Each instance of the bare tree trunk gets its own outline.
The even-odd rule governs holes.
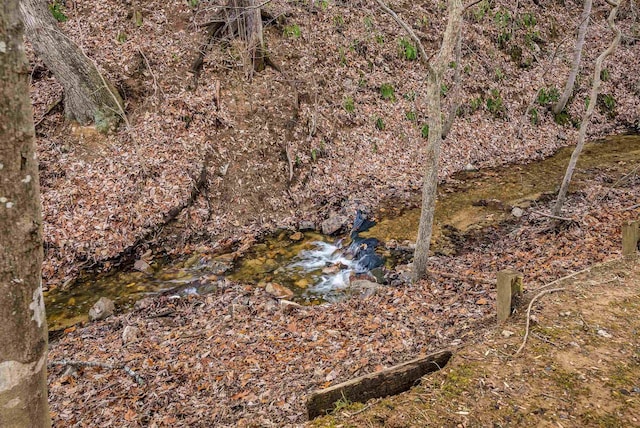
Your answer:
[[[584,0],[583,9],[576,44],[574,50],[574,56],[570,73],[564,90],[558,102],[554,105],[552,110],[555,115],[559,114],[564,109],[569,98],[573,92],[575,82],[579,69],[581,60],[581,56],[589,21],[590,14],[592,6],[592,0]]]
[[[446,120],[444,123],[442,133],[442,139],[445,140],[450,131],[457,115],[460,103],[461,81],[461,63],[462,34],[457,35],[457,41],[455,51],[455,65],[456,67],[454,73],[454,91],[452,94],[451,108],[449,112]],[[462,32],[462,28],[460,28],[460,32]]]
[[[416,45],[422,62],[427,68],[428,72],[427,79],[426,98],[429,132],[427,147],[426,169],[423,181],[421,214],[414,258],[414,267],[413,272],[414,280],[418,280],[427,276],[428,258],[433,225],[438,177],[438,166],[441,148],[443,127],[440,91],[440,83],[443,75],[456,47],[458,38],[461,34],[463,5],[461,0],[449,0],[447,26],[444,33],[442,44],[434,62],[427,55],[423,45],[413,30],[394,12],[380,0],[376,0],[380,7],[394,19],[407,33]]]
[[[615,18],[622,0],[617,3],[607,0],[608,3],[613,6],[607,19],[608,26],[615,34],[614,39],[606,50],[602,52],[596,60],[592,85],[589,97],[589,102],[581,122],[577,144],[573,152],[562,183],[557,199],[552,212],[553,215],[559,216],[567,194],[569,185],[578,160],[585,143],[587,129],[596,104],[601,82],[600,76],[604,60],[613,53],[620,41],[621,37],[621,32],[615,23]]]
[[[231,12],[230,14],[229,27],[232,33],[231,36],[237,35],[246,45],[247,55],[251,65],[251,71],[260,71],[264,69],[267,58],[266,49],[263,37],[263,28],[260,8],[256,0],[229,0],[228,7]]]
[[[440,103],[440,84],[442,76],[452,56],[461,32],[463,5],[461,0],[449,0],[448,21],[440,50],[434,64],[429,71],[426,96],[429,131],[427,151],[426,170],[423,181],[421,214],[414,258],[414,265],[413,272],[415,281],[427,276],[428,257],[433,226],[438,178],[438,168],[442,139],[442,115]],[[427,57],[422,60],[427,62]]]
[[[74,120],[82,124],[95,123],[99,130],[105,132],[116,126],[120,119],[124,117],[123,102],[117,91],[100,73],[93,63],[72,40],[62,33],[49,9],[47,0],[20,0],[20,9],[24,22],[28,39],[32,44],[36,53],[44,62],[64,88],[64,103],[66,117],[70,120]]]
[[[34,129],[28,82],[29,70],[23,43],[23,30],[17,0],[5,0],[0,7],[0,124],[0,427],[50,427],[50,421],[47,403],[46,369],[47,329],[41,279],[42,249],[42,221],[39,194],[38,166],[35,151]]]

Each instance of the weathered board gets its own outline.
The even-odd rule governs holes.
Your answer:
[[[515,270],[508,269],[497,272],[497,318],[499,323],[505,321],[511,314],[515,303],[515,299],[521,295],[523,291],[523,275]]]
[[[451,351],[445,350],[412,360],[381,371],[361,376],[325,389],[313,392],[307,402],[307,412],[309,420],[324,415],[334,408],[334,403],[342,399],[353,402],[364,402],[370,399],[394,395],[407,390],[414,386],[417,380],[429,373],[439,370],[444,367],[452,356]]]
[[[640,238],[640,221],[631,221],[622,225],[622,250],[623,256],[631,256],[637,253],[637,245]]]

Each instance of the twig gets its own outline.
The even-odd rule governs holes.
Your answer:
[[[137,48],[138,51],[144,60],[146,65],[146,67],[149,71],[151,75],[153,80],[154,94],[157,98],[158,90],[159,88],[160,92],[163,96],[165,94],[164,93],[161,88],[160,89],[155,74],[153,71],[148,60],[148,59],[142,50],[143,49]]]
[[[532,210],[531,212],[537,214],[541,216],[547,217],[558,220],[570,222],[577,222],[576,220],[571,218],[558,216],[541,212],[539,211]]]
[[[623,211],[627,211],[635,209],[640,207],[640,203],[638,204],[636,204],[629,207],[627,207],[621,210]]]
[[[34,124],[34,128],[37,128],[43,121],[62,101],[63,97],[61,96],[53,103],[52,103],[42,115],[38,121]]]
[[[465,11],[470,8],[483,1],[484,0],[476,0],[474,1],[468,5],[464,6],[464,11]]]
[[[291,182],[293,178],[294,170],[294,168],[292,156],[293,156],[292,149],[290,143],[287,143],[285,150],[289,168],[289,182]]]
[[[350,413],[347,414],[347,417],[350,418],[359,414],[365,411],[371,407],[372,405],[373,404],[369,404],[367,405],[361,409],[360,409],[357,411]]]
[[[80,366],[87,367],[98,367],[107,369],[112,370],[123,370],[126,374],[130,376],[140,385],[144,384],[143,378],[132,369],[128,366],[124,364],[116,364],[114,365],[100,362],[88,361],[68,360],[65,359],[61,360],[50,361],[48,364],[50,366],[72,366],[76,367]]]
[[[605,193],[596,201],[592,204],[590,206],[599,205],[602,200],[610,193],[612,189],[616,188],[617,186],[639,170],[640,169],[640,165],[638,165],[629,172],[617,180],[613,185],[609,187]],[[633,209],[639,206],[640,206],[640,204],[637,204],[628,209]]]
[[[527,310],[525,335],[523,341],[521,345],[518,349],[512,356],[516,356],[523,350],[526,345],[527,340],[529,335],[530,321],[531,310],[534,302],[540,297],[547,294],[554,292],[563,291],[566,289],[564,288],[556,288],[544,290],[539,293],[535,296],[534,296],[530,302]]]
[[[590,266],[582,270],[573,273],[563,277],[557,279],[547,284],[541,286],[537,288],[530,290],[535,291],[543,289],[555,284],[561,281],[571,278],[580,274],[588,272],[597,267],[603,266],[621,259],[623,258],[619,257],[614,259],[598,263]]]
[[[418,37],[412,29],[391,9],[381,0],[375,0],[381,8],[395,20],[398,25],[400,25],[414,42],[418,48],[422,61],[426,64],[429,69],[431,69],[429,62],[430,57],[428,57],[422,43]]]

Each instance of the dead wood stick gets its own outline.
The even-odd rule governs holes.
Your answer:
[[[138,51],[142,57],[145,63],[146,67],[149,71],[151,75],[153,80],[154,96],[158,97],[158,89],[163,96],[165,94],[159,86],[158,83],[156,76],[151,67],[148,59],[142,50],[142,49],[138,48]]]
[[[624,208],[622,211],[627,211],[632,210],[636,208],[640,207],[640,204],[637,204],[633,205],[629,207]]]
[[[63,97],[61,96],[53,103],[52,103],[42,115],[38,121],[34,124],[34,128],[37,128],[44,120],[62,101]]]
[[[313,392],[307,402],[307,412],[309,420],[325,414],[334,408],[334,404],[341,399],[358,402],[364,402],[370,399],[394,395],[409,389],[424,375],[439,370],[446,365],[452,355],[451,351],[446,350],[428,355],[381,371],[361,376],[325,389]]]
[[[558,216],[538,211],[532,210],[531,212],[539,215],[542,216],[562,221],[573,222],[577,223],[577,221],[576,220],[571,218]]]
[[[518,349],[513,355],[516,356],[523,350],[526,345],[527,340],[529,335],[530,327],[530,320],[531,310],[534,302],[543,295],[548,294],[553,292],[564,291],[566,288],[556,288],[544,290],[539,293],[535,296],[534,296],[530,302],[527,310],[525,334],[522,343]]]
[[[294,166],[292,156],[293,158],[293,151],[290,143],[287,143],[286,146],[285,150],[288,163],[289,171],[289,182],[291,182],[293,178],[294,170]]]
[[[580,274],[588,272],[595,268],[603,266],[621,259],[620,257],[614,259],[598,263],[590,266],[582,270],[573,273],[563,277],[557,279],[551,282],[531,290],[529,291],[537,291],[555,284],[561,281],[571,278]]]
[[[144,384],[143,378],[132,369],[128,366],[124,364],[109,364],[100,362],[90,361],[86,361],[70,360],[64,359],[62,360],[55,360],[48,363],[49,366],[72,366],[77,367],[81,366],[86,367],[97,367],[104,368],[110,370],[123,370],[126,374],[130,376],[140,385]]]

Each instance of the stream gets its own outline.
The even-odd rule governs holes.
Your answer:
[[[279,231],[254,246],[233,264],[229,255],[212,256],[196,254],[180,261],[149,260],[149,273],[134,271],[93,275],[85,272],[69,289],[55,289],[45,292],[45,302],[50,330],[58,330],[86,320],[90,307],[102,296],[112,299],[120,309],[126,309],[139,299],[163,293],[182,295],[215,291],[220,281],[229,280],[261,286],[271,283],[282,285],[293,292],[291,299],[304,304],[315,304],[340,300],[350,295],[350,279],[361,273],[362,269],[346,249],[351,241],[349,236],[329,237],[315,232],[295,233],[291,231]],[[465,234],[513,218],[514,207],[525,211],[543,195],[557,191],[573,148],[568,146],[546,159],[523,165],[510,165],[476,171],[463,171],[455,174],[439,187],[432,247],[437,254],[453,255]],[[608,176],[621,177],[640,164],[640,136],[614,136],[585,146],[572,181],[571,191],[579,189],[586,178],[597,172],[605,172]],[[379,208],[375,216],[377,224],[359,235],[363,238],[375,238],[383,243],[393,242],[407,246],[416,240],[420,208],[405,209],[402,204],[390,203]],[[377,254],[386,258],[386,266],[391,269],[399,260],[382,244],[376,250]],[[415,201],[408,201],[417,207],[419,194]]]

